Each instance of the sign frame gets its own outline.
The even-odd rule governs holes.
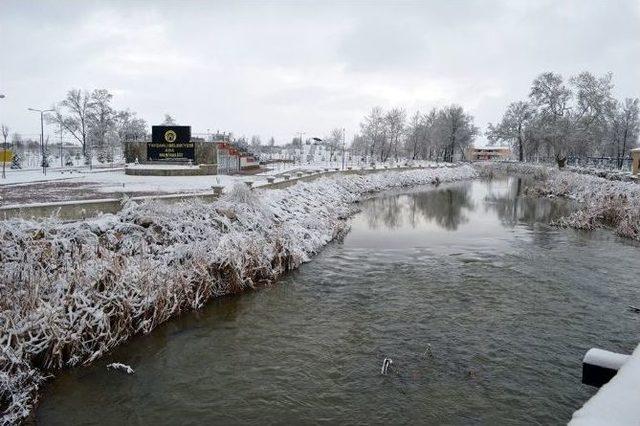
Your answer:
[[[184,161],[186,160],[195,161],[195,143],[191,141],[191,126],[152,126],[152,141],[147,143],[147,161]]]

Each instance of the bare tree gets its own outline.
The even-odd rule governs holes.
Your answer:
[[[382,161],[387,161],[392,151],[397,162],[398,158],[398,147],[400,143],[400,139],[405,132],[406,112],[404,109],[398,108],[394,108],[385,115],[384,121],[386,128],[386,133],[389,143],[386,153],[382,153]]]
[[[145,120],[136,116],[136,113],[128,110],[124,110],[116,113],[114,119],[119,139],[121,142],[135,141],[139,141],[146,137],[148,133],[147,128],[147,124]]]
[[[117,138],[113,136],[117,132],[116,127],[115,112],[111,105],[112,96],[106,89],[97,89],[92,92],[91,97],[92,107],[90,111],[88,123],[88,135],[90,139],[91,146],[97,149],[97,155],[100,162],[112,160],[114,148]]]
[[[377,106],[377,107],[372,108],[371,112],[365,117],[363,122],[360,124],[362,137],[365,138],[368,148],[365,153],[367,154],[373,162],[378,152],[383,152],[386,138],[386,127],[384,121],[384,113],[381,107]]]
[[[628,148],[632,147],[637,143],[640,130],[640,100],[637,98],[628,98],[623,102],[615,105],[611,119],[611,124],[610,129],[612,146],[615,150],[616,160],[616,164],[618,168],[622,167]]]
[[[162,124],[163,125],[170,126],[175,125],[177,124],[174,118],[170,115],[169,114],[165,114],[164,120]]]
[[[427,113],[422,117],[421,130],[419,134],[420,140],[420,156],[423,160],[427,158],[431,160],[436,147],[436,141],[438,118],[438,112],[436,108],[434,108]]]
[[[564,167],[567,158],[566,141],[571,133],[571,120],[569,116],[570,111],[569,102],[571,98],[571,92],[569,88],[565,86],[562,76],[551,72],[540,74],[534,81],[529,96],[533,104],[538,110],[536,125],[536,134],[550,146],[554,152],[555,159],[559,167]]]
[[[608,74],[598,78],[587,72],[582,73],[569,79],[570,86],[565,85],[562,76],[551,72],[540,74],[533,82],[530,94],[531,103],[537,110],[535,125],[535,135],[552,149],[557,163],[560,168],[565,166],[568,154],[579,155],[585,155],[593,150],[595,146],[605,133],[608,113],[614,104],[611,96],[612,82],[612,75]]]
[[[334,161],[334,157],[337,151],[341,148],[342,142],[342,138],[343,134],[341,128],[333,128],[330,133],[329,136],[325,137],[324,140],[329,151],[329,162]]]
[[[457,105],[451,105],[442,109],[438,114],[437,125],[438,138],[443,152],[444,161],[452,162],[454,158],[456,150],[461,152],[472,143],[479,131],[477,127],[473,125],[473,117],[465,112],[461,106]]]
[[[90,119],[93,107],[93,102],[89,92],[76,89],[71,89],[67,94],[66,98],[55,108],[55,114],[53,121],[60,125],[82,144],[83,155],[87,156],[87,139]]]
[[[612,74],[608,73],[600,77],[595,76],[588,72],[583,72],[568,79],[573,90],[575,102],[571,110],[573,130],[573,134],[570,140],[570,152],[576,156],[584,156],[596,150],[607,133],[611,111],[615,109],[615,102],[611,93],[613,87],[612,80]]]
[[[423,117],[420,111],[416,111],[416,112],[411,118],[407,126],[406,132],[405,147],[405,152],[410,155],[412,160],[415,160],[417,158],[420,146],[422,129],[423,123]]]
[[[252,154],[258,156],[261,152],[262,148],[262,144],[261,139],[259,135],[253,135],[251,138],[249,149]]]
[[[500,123],[496,125],[489,123],[486,135],[491,143],[495,143],[498,141],[505,141],[513,145],[516,149],[519,161],[524,161],[525,155],[525,145],[528,133],[527,129],[536,112],[528,102],[519,101],[511,103],[508,107]]]

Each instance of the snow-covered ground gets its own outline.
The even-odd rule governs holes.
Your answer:
[[[7,173],[7,179],[0,181],[0,204],[5,206],[12,205],[67,201],[78,199],[96,199],[108,197],[119,197],[122,193],[130,196],[158,194],[197,193],[210,191],[213,185],[229,187],[240,181],[253,181],[255,186],[266,184],[268,176],[280,176],[306,170],[320,170],[341,168],[341,163],[331,163],[323,162],[307,164],[277,163],[268,166],[269,170],[253,175],[216,175],[194,176],[141,176],[125,174],[124,167],[117,168],[71,169],[49,169],[47,176],[43,175],[41,170],[12,170]],[[153,165],[136,165],[135,168],[158,168]],[[183,169],[191,167],[177,165],[161,167]],[[411,165],[434,165],[426,162],[416,162]],[[345,167],[361,168],[366,166],[353,164]],[[396,163],[388,163],[387,167],[395,167]],[[384,165],[377,165],[379,170]]]
[[[104,193],[129,193],[142,192],[175,193],[207,191],[211,190],[212,185],[217,184],[227,186],[239,181],[248,180],[257,180],[249,176],[210,175],[202,176],[140,176],[128,175],[123,172],[117,173],[105,173],[97,175],[93,175],[85,177],[85,182],[95,183],[99,185],[98,190]]]
[[[6,170],[6,178],[0,180],[0,187],[21,184],[38,183],[43,182],[56,181],[62,179],[81,178],[90,173],[93,174],[89,169],[72,167],[66,168],[53,167],[47,169],[46,176],[41,169],[21,169],[17,170],[9,169]],[[106,169],[111,172],[121,171],[124,168],[120,168]],[[105,172],[105,169],[94,169],[95,173]]]
[[[213,185],[229,186],[239,181],[250,180],[256,182],[266,182],[266,177],[215,175],[217,176],[137,176],[125,174],[124,168],[117,169],[95,169],[91,172],[87,171],[73,173],[56,171],[49,171],[45,180],[39,180],[45,176],[35,171],[20,171],[9,176],[11,183],[0,182],[0,205],[13,205],[65,201],[77,199],[96,199],[108,197],[117,197],[121,194],[126,194],[130,196],[150,194],[191,193],[210,191]]]
[[[28,416],[35,402],[44,371],[91,362],[134,334],[149,332],[162,322],[183,311],[200,307],[210,298],[251,289],[272,282],[285,272],[295,268],[344,231],[355,201],[387,189],[473,178],[478,174],[471,166],[461,166],[326,177],[278,190],[250,190],[238,183],[227,195],[210,204],[196,199],[176,204],[128,202],[120,213],[71,223],[63,223],[54,218],[37,221],[14,220],[0,221],[0,333],[0,406],[4,422],[16,422]]]

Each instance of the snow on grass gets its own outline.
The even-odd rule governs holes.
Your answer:
[[[348,216],[353,213],[353,203],[375,192],[414,185],[474,178],[477,172],[470,166],[387,172],[364,175],[348,175],[300,183],[282,190],[250,190],[239,184],[218,201],[211,203],[194,200],[177,204],[162,204],[158,202],[127,203],[120,213],[72,223],[64,223],[52,218],[41,221],[10,220],[0,222],[0,403],[4,422],[11,423],[25,418],[31,411],[45,372],[94,361],[136,333],[148,333],[161,323],[183,311],[199,308],[210,298],[240,292],[273,282],[286,271],[296,268],[346,229]]]
[[[601,177],[597,174],[578,173],[568,170],[561,171],[556,168],[548,166],[516,163],[492,163],[477,166],[480,174],[486,176],[502,173],[526,175],[533,177],[536,181],[535,185],[527,190],[527,195],[533,196],[562,197],[573,199],[579,202],[581,207],[570,215],[557,221],[556,225],[578,229],[593,230],[597,228],[609,228],[622,237],[640,240],[640,184],[633,180],[620,180],[617,174],[613,177]]]

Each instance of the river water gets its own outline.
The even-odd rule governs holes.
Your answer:
[[[352,219],[352,229],[343,241],[331,243],[315,259],[270,288],[213,301],[203,309],[168,322],[149,335],[137,337],[90,367],[73,369],[60,375],[46,388],[35,418],[41,424],[298,424],[321,423],[384,424],[561,424],[596,391],[581,384],[581,359],[590,346],[629,353],[639,341],[640,317],[627,309],[628,304],[640,305],[640,289],[637,283],[640,261],[640,247],[603,231],[589,233],[550,227],[549,220],[566,213],[569,207],[560,201],[526,199],[520,196],[524,184],[517,178],[468,182],[387,194],[361,203],[362,211]],[[116,361],[129,364],[137,371],[131,376],[107,370],[105,364]],[[387,375],[379,374],[384,357],[394,360]]]

